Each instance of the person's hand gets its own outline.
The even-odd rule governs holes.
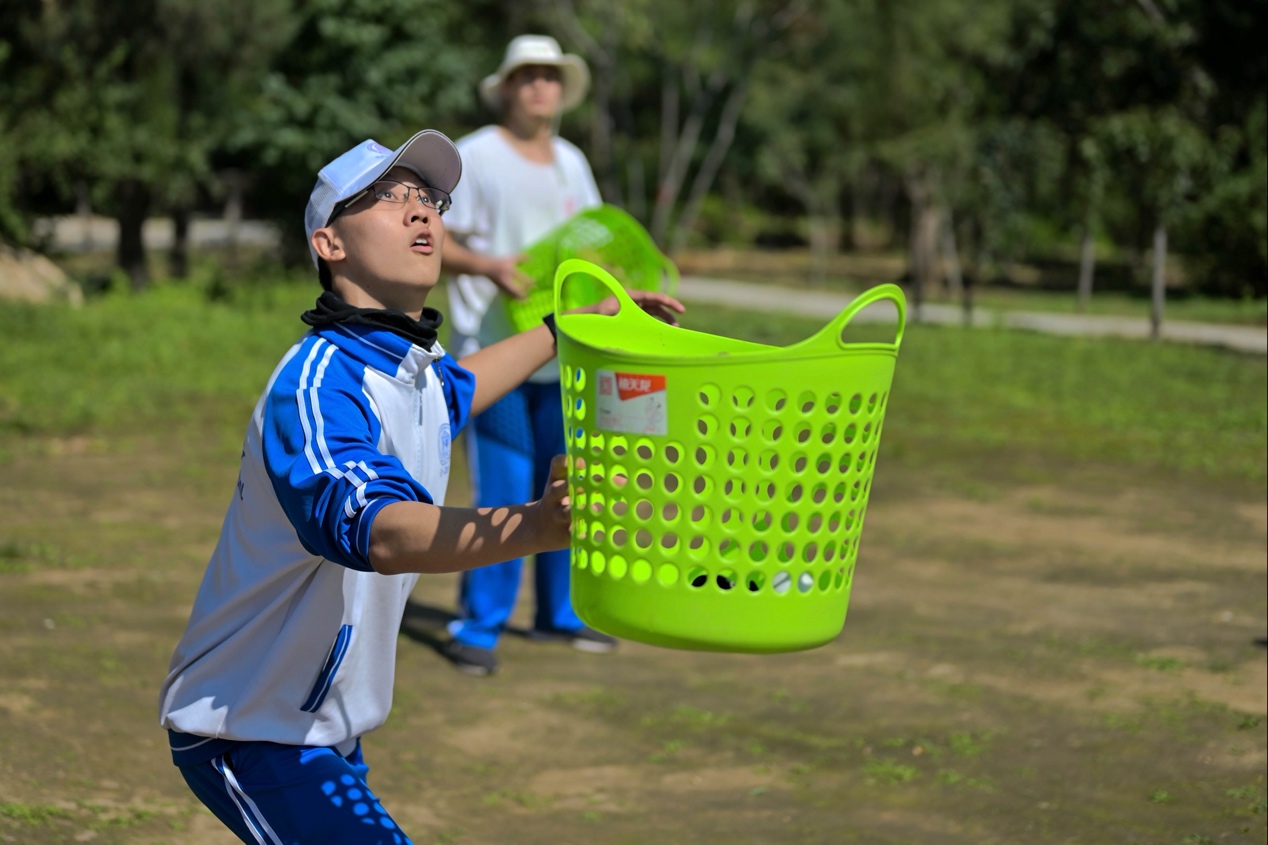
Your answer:
[[[532,280],[527,274],[517,268],[525,259],[524,255],[514,255],[500,258],[489,259],[489,263],[484,274],[501,290],[509,296],[518,300],[524,299]]]
[[[675,298],[660,292],[635,289],[626,291],[632,300],[650,315],[670,325],[678,326],[677,315],[685,312],[685,306]],[[620,308],[620,303],[615,296],[610,296],[596,304],[579,308],[567,313],[590,313],[611,316],[617,314]]]
[[[565,455],[556,455],[552,460],[549,477],[541,499],[536,504],[540,516],[539,525],[544,546],[543,551],[550,551],[566,548],[570,545],[571,533],[571,504],[567,479],[567,459]]]

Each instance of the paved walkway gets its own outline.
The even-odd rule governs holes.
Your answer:
[[[754,283],[697,277],[682,277],[679,289],[680,298],[689,302],[727,305],[758,310],[767,310],[825,319],[840,312],[854,298],[848,294],[825,291],[770,286]],[[972,327],[1000,326],[1061,335],[1105,336],[1141,339],[1150,339],[1150,324],[1147,317],[1124,317],[1025,311],[998,311],[975,307],[972,317]],[[1251,326],[1185,321],[1163,321],[1162,338],[1168,341],[1221,346],[1243,352],[1268,355],[1268,329]],[[964,312],[959,306],[925,303],[918,318],[923,322],[947,325],[964,325]],[[858,319],[877,322],[895,320],[893,305],[879,303],[861,314]]]

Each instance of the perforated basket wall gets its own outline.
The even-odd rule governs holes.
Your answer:
[[[599,282],[584,279],[571,286],[561,308],[556,308],[553,281],[557,267],[568,259],[585,259],[613,273],[627,289],[659,290],[673,294],[677,287],[678,273],[676,266],[658,250],[650,236],[637,220],[622,210],[609,204],[577,214],[524,251],[525,259],[518,268],[534,281],[524,300],[503,297],[511,324],[517,331],[526,331],[540,324],[542,317],[554,311],[594,304],[608,294]]]
[[[641,312],[601,269],[576,260],[559,268],[557,292],[572,275],[599,279],[623,300],[617,317],[561,314],[557,319],[573,511],[572,601],[583,621],[613,635],[665,646],[707,650],[773,652],[816,647],[836,637],[843,626],[905,313],[902,290],[889,284],[868,291],[812,338],[782,349],[670,327]],[[894,343],[844,343],[841,332],[857,311],[885,298],[899,310]]]

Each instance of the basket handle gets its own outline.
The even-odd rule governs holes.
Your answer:
[[[554,286],[554,304],[556,315],[560,313],[563,306],[562,293],[565,282],[572,275],[582,273],[591,276],[601,282],[617,299],[620,305],[617,317],[632,312],[640,314],[644,313],[630,297],[622,285],[608,271],[589,261],[582,259],[570,259],[561,263],[556,270]]]
[[[890,283],[886,283],[870,288],[855,298],[832,320],[819,332],[804,343],[808,346],[831,342],[842,349],[860,345],[856,343],[848,343],[842,339],[843,332],[853,318],[866,308],[882,300],[891,300],[897,309],[898,321],[896,334],[892,343],[870,344],[891,347],[896,352],[900,347],[906,323],[906,298],[900,286]]]

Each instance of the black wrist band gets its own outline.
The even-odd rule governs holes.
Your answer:
[[[542,319],[542,321],[547,327],[551,333],[557,346],[558,332],[554,313],[546,314]]]

